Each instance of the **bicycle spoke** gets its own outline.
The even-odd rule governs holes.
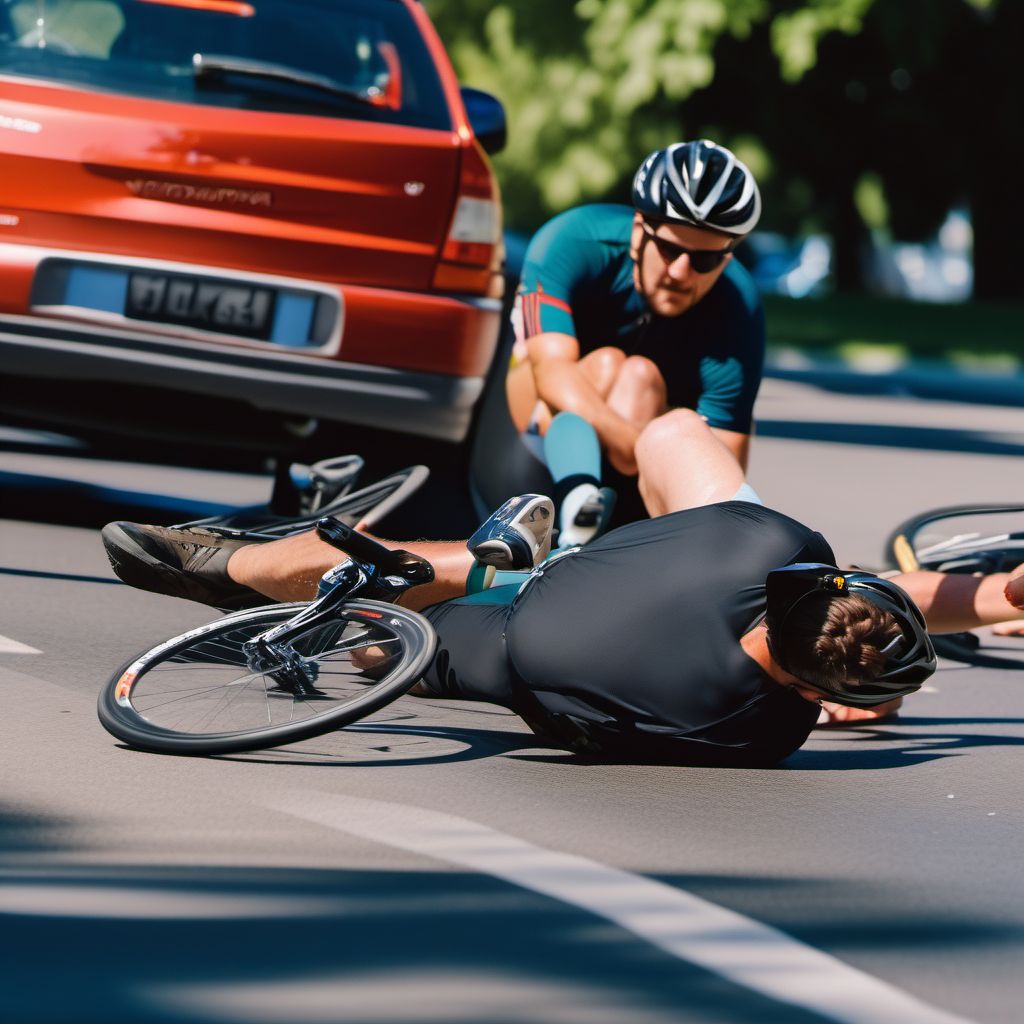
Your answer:
[[[157,704],[147,705],[146,710],[150,711],[168,704],[199,698],[210,694],[214,691],[247,684],[254,678],[264,675],[266,673],[249,673],[251,674],[226,683],[212,683],[198,691],[187,691],[185,696],[174,698]],[[160,691],[159,695],[162,696],[166,693],[183,692],[181,691]]]
[[[279,742],[293,726],[298,738],[311,734],[315,720],[324,719],[323,730],[335,719],[341,725],[375,709],[374,701],[392,699],[402,693],[412,655],[424,648],[410,645],[416,634],[407,634],[412,613],[395,610],[396,620],[370,621],[343,613],[293,636],[286,646],[299,658],[292,663],[292,655],[260,671],[251,671],[246,646],[257,638],[288,623],[295,611],[285,608],[256,613],[239,623],[209,627],[163,652],[158,648],[138,659],[133,679],[125,671],[111,683],[111,716],[130,726],[133,716],[155,740],[165,736],[168,745],[210,739],[209,751],[239,749],[236,738],[272,736]],[[118,687],[128,678],[132,679],[126,698]]]

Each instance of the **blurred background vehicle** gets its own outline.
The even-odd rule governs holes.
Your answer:
[[[309,432],[316,418],[458,443],[468,430],[499,335],[503,290],[500,194],[487,156],[504,145],[504,109],[490,94],[459,87],[443,46],[417,0],[1,0],[0,25],[0,369],[7,379],[0,403],[5,418],[68,430],[161,437],[205,437],[266,447]]]
[[[798,298],[820,293],[828,288],[831,263],[831,246],[825,237],[814,235],[799,239],[791,239],[778,232],[763,231],[752,233],[737,252],[737,258],[747,267],[759,289],[764,293],[783,295]]]

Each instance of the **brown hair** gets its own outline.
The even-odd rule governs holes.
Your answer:
[[[792,673],[805,682],[828,689],[844,682],[875,679],[885,669],[886,657],[881,650],[900,633],[900,627],[893,616],[862,597],[854,594],[836,595],[821,592],[806,596],[792,611],[786,620],[788,667]]]

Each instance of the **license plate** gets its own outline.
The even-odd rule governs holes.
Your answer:
[[[276,296],[273,289],[183,275],[132,272],[129,278],[124,315],[136,319],[194,327],[210,331],[267,340],[271,333]]]

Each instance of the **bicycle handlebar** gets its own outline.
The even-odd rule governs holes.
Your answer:
[[[393,550],[358,532],[333,516],[327,516],[317,521],[316,532],[320,538],[358,561],[367,563],[375,567],[383,574],[400,576],[415,584],[429,582],[433,579],[433,569],[427,561],[409,552],[399,549]]]

